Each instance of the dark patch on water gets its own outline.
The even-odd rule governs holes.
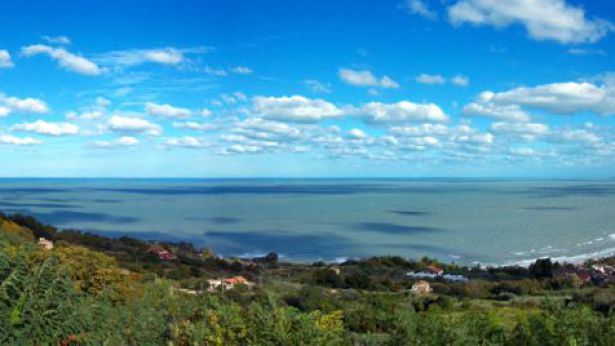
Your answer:
[[[115,224],[135,223],[141,220],[139,218],[126,216],[119,216],[102,213],[94,212],[57,211],[54,211],[52,212],[33,213],[33,215],[42,221],[50,224],[59,225],[70,222],[97,222]]]
[[[579,209],[580,208],[574,207],[560,207],[555,206],[551,207],[528,207],[522,208],[523,210],[536,211],[571,211]]]
[[[0,188],[0,194],[6,193],[9,194],[34,194],[55,193],[65,193],[71,191],[71,189],[55,188],[29,188],[16,187],[12,188]]]
[[[349,195],[363,193],[427,193],[425,194],[436,193],[475,192],[479,190],[483,191],[493,191],[491,190],[478,187],[458,186],[440,186],[418,187],[406,186],[391,184],[305,184],[288,184],[286,185],[234,185],[200,186],[153,188],[95,188],[96,191],[152,195],[211,195],[244,194],[265,195],[269,194],[306,195]]]
[[[424,226],[415,226],[401,225],[392,223],[384,222],[363,222],[355,225],[355,230],[365,231],[398,235],[428,233],[443,231],[439,228]]]
[[[92,202],[99,203],[105,203],[114,204],[121,203],[125,202],[123,200],[115,199],[93,199]]]
[[[615,195],[615,185],[611,184],[593,185],[586,184],[582,185],[561,186],[555,187],[538,187],[529,191],[539,197],[559,197],[582,196],[594,197]]]
[[[132,188],[112,188],[98,189],[99,191],[155,195],[214,195],[237,194],[289,194],[312,195],[339,195],[352,194],[362,192],[368,192],[377,191],[383,187],[365,185],[343,185],[339,186],[331,185],[274,185],[270,186],[224,186],[204,187],[200,186],[177,188],[154,188],[150,189]]]
[[[186,217],[183,219],[190,221],[203,221],[215,224],[220,224],[218,225],[227,224],[232,224],[237,223],[241,221],[241,219],[233,217]]]
[[[170,233],[161,231],[115,231],[93,228],[89,228],[87,229],[82,229],[81,231],[100,235],[112,238],[129,237],[139,239],[146,241],[161,241],[184,242],[189,242],[198,247],[204,245],[204,240],[202,236],[178,235],[177,232]]]
[[[237,223],[241,220],[239,218],[229,217],[211,217],[211,218],[206,219],[212,223],[217,224],[232,224]]]
[[[413,211],[395,210],[390,211],[390,212],[395,214],[407,216],[427,216],[433,214],[429,212],[417,211]]]
[[[32,208],[55,209],[65,209],[80,208],[79,206],[70,204],[48,203],[17,203],[4,201],[0,201],[0,208],[12,208],[26,210],[25,208]]]

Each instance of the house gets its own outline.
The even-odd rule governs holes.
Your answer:
[[[148,252],[152,253],[158,256],[160,260],[166,260],[164,261],[174,260],[177,258],[176,257],[173,253],[158,245],[152,245],[148,250]]]
[[[223,282],[228,285],[235,285],[242,284],[246,284],[248,281],[245,277],[241,276],[235,276],[235,277],[224,279]]]
[[[229,289],[233,288],[237,285],[244,285],[248,287],[248,288],[252,288],[255,284],[247,280],[245,277],[241,276],[235,276],[235,277],[224,279],[222,281],[227,289]]]
[[[227,290],[233,289],[237,285],[244,285],[248,287],[248,288],[252,288],[255,284],[249,281],[243,276],[236,276],[231,278],[221,279],[212,279],[208,280],[209,288],[208,290],[211,292],[216,290],[220,288]]]
[[[47,238],[41,237],[40,236],[38,243],[39,246],[46,250],[51,250],[53,247],[53,242],[50,240],[45,239]]]
[[[587,283],[591,281],[592,279],[592,277],[590,273],[586,271],[579,271],[577,274],[579,278],[582,283]]]
[[[412,285],[411,290],[412,293],[422,295],[431,293],[433,290],[430,286],[428,282],[423,280],[420,280]]]
[[[593,264],[592,269],[603,274],[607,273],[606,272],[606,270],[604,266],[598,265],[594,265]]]
[[[209,286],[208,291],[212,292],[217,290],[218,288],[222,286],[222,280],[218,279],[209,279],[211,280],[207,280]]]
[[[441,268],[433,265],[430,265],[426,266],[426,271],[433,274],[437,276],[440,276],[444,274],[444,270]]]
[[[339,276],[341,273],[341,269],[339,267],[333,266],[334,267],[329,267],[329,270],[335,274],[335,275]]]

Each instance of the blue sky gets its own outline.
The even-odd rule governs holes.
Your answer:
[[[469,176],[492,177],[615,177],[615,1],[526,0],[290,1],[104,1],[39,1],[32,3],[4,0],[0,18],[0,176],[105,177],[375,177]]]

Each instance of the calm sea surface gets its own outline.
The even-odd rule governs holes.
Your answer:
[[[572,260],[615,254],[615,180],[594,181],[446,180],[280,180],[104,179],[0,179],[0,211],[27,213],[62,228],[73,228],[112,236],[129,235],[146,239],[184,240],[213,248],[218,254],[226,256],[254,256],[274,250],[289,260],[304,261],[320,260],[331,261],[346,258],[388,254],[408,257],[433,256],[443,260],[466,264],[477,262],[488,264],[522,263],[543,256]]]

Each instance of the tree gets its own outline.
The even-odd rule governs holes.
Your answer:
[[[553,276],[554,266],[550,258],[543,258],[541,259],[537,259],[534,263],[530,265],[529,270],[531,276],[535,278],[549,278]]]

